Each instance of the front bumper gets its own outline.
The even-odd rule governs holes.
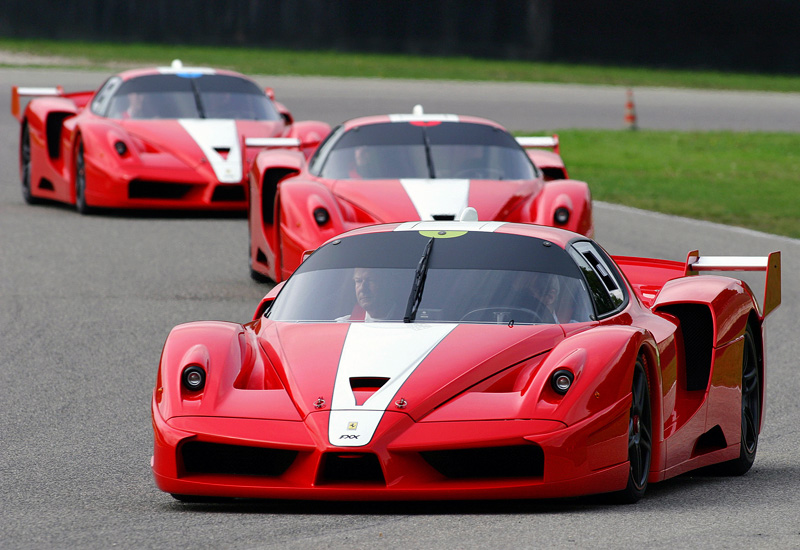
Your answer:
[[[158,488],[172,494],[226,497],[319,500],[427,500],[553,498],[609,492],[625,489],[629,473],[627,458],[627,411],[570,427],[554,421],[530,420],[451,422],[414,422],[407,416],[395,425],[403,427],[395,438],[385,434],[363,447],[336,447],[316,436],[319,427],[327,426],[328,412],[312,413],[304,422],[208,417],[178,417],[165,421],[154,407],[153,416],[155,443],[151,465]]]

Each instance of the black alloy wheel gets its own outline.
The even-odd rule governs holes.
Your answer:
[[[635,503],[643,497],[647,487],[652,454],[652,412],[648,377],[641,359],[637,359],[634,369],[632,385],[632,400],[630,412],[628,436],[628,455],[630,466],[629,478],[626,488],[622,491],[614,495],[619,503],[628,504]]]
[[[41,201],[32,195],[31,188],[31,154],[30,133],[27,121],[24,121],[21,130],[20,149],[21,186],[23,198],[27,204],[36,204]]]
[[[75,155],[75,203],[77,211],[83,215],[92,213],[93,209],[87,204],[85,195],[86,191],[86,172],[84,152],[84,148],[82,140],[78,138]]]

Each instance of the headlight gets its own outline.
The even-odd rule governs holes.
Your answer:
[[[319,226],[326,224],[329,220],[330,216],[327,210],[323,207],[317,207],[313,212],[314,219]]]
[[[206,374],[203,368],[196,365],[185,367],[182,374],[182,382],[185,388],[190,391],[198,391],[202,390],[205,384]]]
[[[551,385],[554,391],[559,394],[562,395],[566,394],[570,387],[574,379],[574,376],[572,372],[566,369],[559,369],[552,374],[551,381]]]
[[[569,221],[570,215],[569,210],[565,207],[560,207],[555,210],[554,217],[554,222],[559,225],[565,225]]]

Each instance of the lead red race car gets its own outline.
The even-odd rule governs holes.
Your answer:
[[[203,67],[189,67],[176,60],[168,67],[130,70],[110,77],[98,90],[67,93],[61,88],[12,87],[11,113],[20,123],[19,163],[23,197],[28,204],[49,200],[73,204],[82,215],[98,208],[246,211],[247,204],[246,172],[258,150],[244,144],[246,138],[260,138],[261,148],[295,143],[308,155],[331,129],[325,122],[295,122],[289,110],[276,100],[271,88],[263,89],[247,77],[234,72]],[[23,110],[23,99],[30,98]]]
[[[569,179],[556,136],[527,137],[516,139],[497,123],[483,118],[442,114],[426,114],[418,104],[411,113],[357,118],[336,126],[310,160],[297,151],[273,149],[259,153],[250,172],[249,259],[251,276],[257,281],[282,281],[298,266],[305,251],[314,249],[331,237],[350,229],[370,224],[417,220],[453,220],[468,206],[476,209],[481,219],[535,223],[563,228],[592,237],[594,232],[590,188],[585,182]]]
[[[474,212],[464,221],[419,221],[359,228],[331,240],[312,253],[287,280],[273,288],[261,301],[251,322],[194,322],[176,326],[165,341],[152,398],[152,419],[155,436],[151,465],[158,487],[185,502],[214,497],[344,500],[493,499],[563,497],[607,492],[618,502],[636,502],[650,485],[704,466],[726,475],[744,475],[755,459],[765,406],[765,319],[780,303],[780,251],[761,257],[718,257],[689,252],[686,261],[611,256],[582,234],[531,224],[477,221]],[[764,272],[765,290],[761,306],[746,283],[719,272],[738,270]]]

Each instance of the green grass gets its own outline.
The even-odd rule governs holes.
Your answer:
[[[563,156],[571,177],[589,182],[594,199],[639,208],[706,220],[800,238],[800,134],[768,133],[571,130],[556,130],[560,137]]]
[[[135,66],[155,64],[166,64],[174,58],[181,58],[185,64],[206,65],[229,68],[249,74],[276,75],[306,75],[356,77],[571,83],[599,85],[652,86],[716,89],[760,90],[786,92],[800,92],[800,76],[765,74],[742,74],[705,71],[671,70],[494,60],[472,58],[343,53],[339,52],[191,46],[135,43],[129,44],[23,40],[0,38],[0,50],[47,56],[75,58],[74,66],[107,68],[109,64]]]
[[[590,182],[594,199],[744,227],[800,238],[800,134],[774,133],[620,131],[560,129],[562,153],[572,177]],[[800,77],[691,71],[677,71],[455,58],[187,46],[15,40],[0,38],[0,50],[75,59],[71,66],[96,68],[111,72],[109,67],[132,67],[166,63],[177,57],[186,63],[231,68],[247,74],[280,74],[394,78],[578,83],[597,85],[651,86],[800,92]]]

